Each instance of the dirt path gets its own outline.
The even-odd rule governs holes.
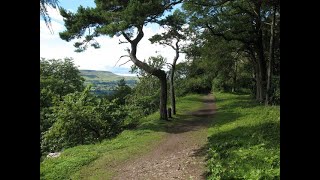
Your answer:
[[[163,180],[170,179],[205,179],[205,153],[203,149],[207,139],[207,127],[215,111],[215,107],[212,95],[208,95],[203,98],[204,103],[204,107],[199,110],[194,112],[190,112],[182,117],[187,119],[173,128],[168,129],[168,135],[150,152],[140,157],[127,162],[121,167],[117,168],[117,176],[112,179],[119,180],[129,179],[136,180],[159,179]]]

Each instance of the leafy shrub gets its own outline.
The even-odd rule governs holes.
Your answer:
[[[80,76],[80,72],[74,64],[72,59],[66,57],[64,60],[58,59],[48,59],[41,58],[40,61],[40,143],[42,138],[42,136],[54,123],[56,119],[53,116],[53,106],[54,106],[62,100],[65,95],[79,91],[83,91],[84,87],[83,85],[84,79]],[[40,145],[40,158],[42,150]]]
[[[105,138],[111,137],[121,132],[123,121],[127,114],[126,113],[121,106],[119,106],[116,99],[111,102],[103,99],[99,99],[90,94],[90,87],[88,87],[82,92],[77,92],[66,95],[58,105],[53,107],[52,119],[53,117],[56,121],[49,130],[44,133],[41,146],[44,152],[61,150],[63,148],[72,147],[81,144],[87,144],[99,141]]]
[[[213,86],[213,89],[216,93],[217,91],[222,92],[230,92],[232,87],[232,83],[230,79],[228,79],[224,78],[219,75],[218,76],[214,78],[212,82]]]

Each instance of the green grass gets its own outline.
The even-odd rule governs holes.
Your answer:
[[[153,148],[166,134],[166,128],[173,125],[178,121],[182,121],[179,118],[184,112],[198,109],[203,104],[200,100],[201,95],[188,95],[177,100],[177,106],[178,114],[174,117],[174,121],[167,122],[159,120],[159,116],[158,112],[151,115],[145,118],[141,119],[141,124],[136,130],[125,130],[115,138],[110,140],[106,140],[101,143],[90,145],[83,145],[67,149],[63,151],[60,157],[51,159],[45,159],[40,165],[40,179],[47,179],[45,180],[57,179],[111,179],[115,172],[115,167],[129,159],[143,154]]]
[[[225,93],[214,93],[218,110],[216,115],[214,116],[213,123],[208,131],[208,158],[207,162],[208,168],[208,178],[213,180],[222,179],[280,179],[280,106],[274,106],[266,107],[252,101],[248,95],[237,95]]]

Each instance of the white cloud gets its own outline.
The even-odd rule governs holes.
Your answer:
[[[66,29],[64,27],[62,24],[55,21],[51,21],[50,25],[50,29],[45,23],[44,20],[40,20],[40,40],[59,39],[59,32],[60,32]],[[51,34],[50,30],[51,29],[53,31]]]

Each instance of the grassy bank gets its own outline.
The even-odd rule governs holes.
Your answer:
[[[115,138],[110,140],[106,140],[101,143],[90,145],[84,145],[71,148],[64,150],[59,158],[45,159],[40,165],[40,179],[74,179],[110,179],[115,172],[115,167],[129,159],[142,154],[148,151],[153,147],[166,135],[165,128],[175,123],[173,122],[166,122],[158,119],[159,115],[158,112],[140,120],[141,124],[136,130],[125,130]],[[177,104],[178,115],[180,115],[187,111],[191,111],[201,107],[202,103],[200,100],[201,95],[188,95],[178,99]],[[179,120],[177,115],[175,120]]]
[[[209,150],[208,155],[208,166],[209,170],[208,179],[280,179],[280,107],[276,106],[266,107],[253,102],[248,95],[238,95],[223,93],[215,93],[216,103],[218,110],[214,118],[212,126],[209,129],[208,146]]]

